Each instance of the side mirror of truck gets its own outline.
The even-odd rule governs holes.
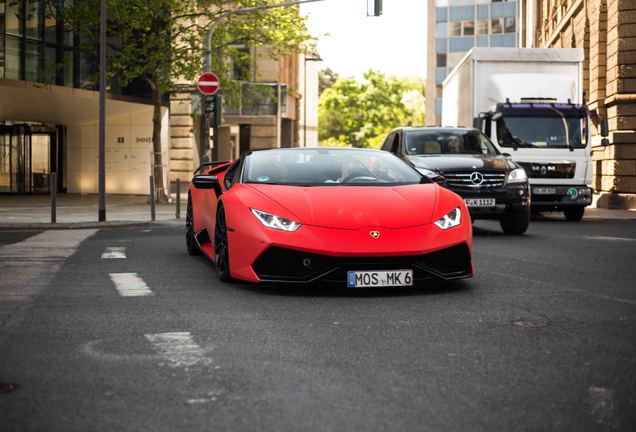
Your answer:
[[[504,115],[500,112],[493,113],[491,117],[493,121],[497,121],[501,119],[503,116]]]
[[[604,116],[599,116],[600,133],[603,138],[607,138],[609,134],[609,128],[607,118]]]

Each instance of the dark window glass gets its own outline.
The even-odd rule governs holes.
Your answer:
[[[406,139],[406,154],[413,155],[465,154],[472,154],[495,155],[500,154],[493,144],[484,136],[478,132],[473,132],[467,133],[460,131],[443,131],[417,130],[407,132]]]
[[[37,82],[43,82],[43,71],[40,66],[41,52],[41,44],[34,42],[26,42],[25,59],[25,74],[24,78],[26,81]]]
[[[437,54],[437,67],[445,67],[447,66],[446,61],[446,55],[445,53],[443,54]]]
[[[507,33],[514,33],[515,31],[515,19],[516,18],[513,17],[509,18],[505,18],[504,27],[504,32]]]
[[[43,15],[42,3],[38,0],[27,0],[25,5],[26,19],[26,37],[33,39],[41,39],[40,27],[40,23]]]
[[[308,186],[362,186],[366,185],[381,186],[390,186],[420,183],[422,176],[410,166],[391,153],[378,151],[369,151],[350,149],[303,149],[301,150],[275,150],[257,151],[246,157],[246,165],[243,175],[243,182],[250,183],[273,184]]]
[[[19,37],[10,36],[6,36],[5,43],[5,78],[10,79],[19,80],[20,63],[20,45],[21,43]]]
[[[475,27],[474,21],[470,20],[468,21],[464,21],[462,22],[463,34],[465,36],[470,36],[474,35],[474,25]]]
[[[12,1],[6,2],[6,10],[5,14],[6,24],[6,33],[11,35],[22,36],[22,17],[19,13],[19,3]]]

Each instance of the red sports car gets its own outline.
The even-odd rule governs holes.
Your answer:
[[[206,164],[196,172],[189,189],[186,225],[187,250],[191,254],[202,253],[215,263],[220,278],[225,281],[233,279],[252,282],[286,282],[305,283],[319,281],[337,282],[347,287],[408,286],[425,279],[458,279],[472,276],[472,231],[470,217],[463,200],[450,190],[442,188],[395,155],[375,150],[319,148],[267,149],[249,152],[234,162]]]

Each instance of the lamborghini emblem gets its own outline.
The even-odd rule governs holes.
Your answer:
[[[370,231],[371,238],[372,236],[374,239],[378,239],[380,235],[380,232],[378,231]]]

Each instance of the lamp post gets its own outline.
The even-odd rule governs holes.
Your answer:
[[[313,62],[324,61],[319,56],[307,57],[307,51],[305,48],[304,55],[304,66],[303,73],[304,71],[303,88],[303,147],[307,147],[307,62]]]
[[[100,0],[100,24],[99,47],[99,104],[98,149],[98,221],[102,222],[106,220],[105,192],[105,119],[106,97],[106,7],[106,0]]]

